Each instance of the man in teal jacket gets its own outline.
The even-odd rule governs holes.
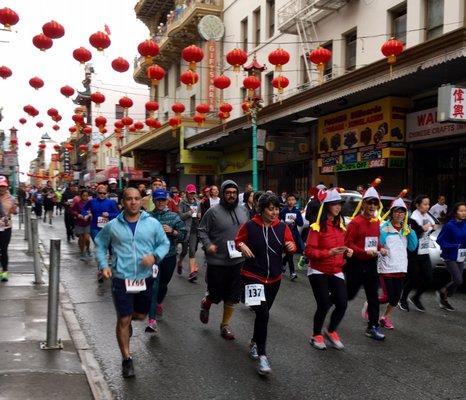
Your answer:
[[[125,378],[134,377],[134,370],[129,348],[130,337],[132,333],[131,319],[144,320],[149,310],[151,303],[153,281],[158,272],[158,265],[169,251],[170,243],[160,223],[146,212],[141,210],[142,200],[139,190],[132,188],[127,188],[123,194],[123,200],[124,210],[114,219],[107,223],[95,238],[97,260],[99,269],[105,279],[112,278],[112,293],[117,315],[116,336],[123,359],[122,364],[122,371]],[[113,250],[111,267],[108,266],[107,257],[107,250],[110,244]]]

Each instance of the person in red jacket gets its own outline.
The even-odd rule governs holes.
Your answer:
[[[314,325],[313,336],[310,341],[311,345],[317,349],[323,350],[327,348],[322,330],[328,310],[334,305],[335,309],[332,313],[327,331],[323,332],[333,347],[341,351],[344,347],[336,330],[345,314],[347,303],[347,293],[344,275],[342,271],[345,263],[345,257],[351,257],[353,253],[351,249],[345,246],[345,229],[344,220],[341,214],[342,200],[338,189],[321,190],[318,196],[321,203],[317,221],[311,225],[305,248],[305,255],[309,259],[308,276],[316,301],[317,307],[314,317]]]
[[[259,199],[257,207],[258,213],[249,221],[242,225],[235,239],[236,249],[240,251],[245,258],[244,264],[241,270],[241,276],[243,281],[245,304],[250,307],[255,313],[254,331],[249,348],[249,354],[252,359],[258,360],[258,374],[263,375],[269,374],[271,370],[266,354],[267,329],[270,310],[280,287],[282,276],[282,252],[293,254],[296,250],[296,245],[291,231],[287,225],[279,219],[279,199],[276,195],[265,193]]]
[[[379,283],[377,265],[377,261],[379,252],[383,256],[387,255],[388,251],[380,245],[380,221],[379,210],[381,207],[380,197],[375,187],[380,181],[378,178],[366,191],[363,196],[361,204],[362,213],[355,216],[348,225],[345,240],[345,245],[353,250],[354,253],[352,258],[346,265],[344,270],[346,279],[348,298],[350,300],[354,299],[363,285],[367,299],[367,303],[363,309],[363,314],[368,313],[368,326],[365,333],[367,337],[380,341],[385,340],[385,335],[380,332],[379,325],[379,310],[378,287]]]

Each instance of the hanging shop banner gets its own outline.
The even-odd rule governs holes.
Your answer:
[[[246,148],[243,150],[226,154],[219,160],[218,165],[218,169],[220,174],[227,174],[245,172],[252,170],[252,162],[250,154],[250,149]]]
[[[206,76],[205,83],[206,87],[204,92],[208,95],[202,97],[208,99],[208,103],[210,107],[211,112],[216,110],[217,108],[216,89],[214,85],[214,80],[216,76],[217,52],[217,45],[215,41],[207,41],[206,44],[206,48],[205,69]]]
[[[6,166],[18,166],[18,155],[16,151],[4,151],[3,154],[3,165]]]
[[[215,175],[217,172],[217,168],[215,165],[209,164],[185,164],[184,167],[184,173],[186,174],[199,175]]]
[[[466,87],[461,87],[449,85],[444,85],[438,89],[438,121],[441,122],[447,121],[456,122],[466,122]]]
[[[454,136],[466,133],[466,125],[452,122],[444,122],[442,123],[438,122],[438,115],[437,108],[431,108],[421,111],[407,114],[406,119],[406,141],[411,142],[423,140],[434,139],[451,136]]]

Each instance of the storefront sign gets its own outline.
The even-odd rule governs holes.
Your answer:
[[[346,164],[340,164],[336,165],[336,172],[365,169],[372,168],[379,168],[386,167],[387,165],[387,159],[381,158],[379,159],[375,159],[367,161],[359,161],[354,163]]]
[[[186,174],[201,175],[215,175],[217,172],[217,168],[213,165],[205,164],[207,165],[199,164],[185,164],[184,167],[184,173]]]
[[[379,149],[372,149],[370,150],[362,151],[360,157],[361,161],[366,161],[378,159],[382,157],[382,151]]]
[[[349,164],[357,162],[357,153],[354,152],[354,153],[343,154],[343,164]]]
[[[231,153],[225,154],[224,155],[220,161],[219,159],[218,165],[219,173],[223,174],[227,174],[243,172],[252,171],[252,162],[249,149],[245,147],[245,149]]]
[[[223,154],[222,152],[214,151],[206,151],[194,150],[180,149],[180,163],[185,164],[215,164],[222,158]]]
[[[406,137],[406,142],[411,142],[423,140],[434,139],[444,137],[457,135],[466,133],[466,124],[448,123],[440,123],[437,118],[438,114],[436,108],[431,108],[425,110],[408,114],[406,118],[407,122]]]
[[[107,157],[107,166],[114,166],[118,167],[120,163],[120,161],[118,157]]]
[[[321,174],[333,174],[334,170],[334,166],[333,165],[331,166],[325,166],[321,167]]]
[[[135,164],[134,164],[137,169],[155,171],[164,171],[166,164],[166,153],[160,151],[142,150],[138,150],[134,152],[134,160]]]
[[[329,156],[331,157],[328,157],[322,158],[322,165],[326,166],[331,165],[335,165],[339,163],[340,158],[339,156],[335,157]]]
[[[445,121],[460,122],[466,122],[466,88],[449,85],[444,85],[438,89],[438,121],[441,122]]]
[[[3,154],[3,165],[6,166],[18,166],[18,154],[14,151],[4,151]]]
[[[391,168],[404,168],[406,164],[406,159],[404,158],[390,158],[388,163],[388,167]]]

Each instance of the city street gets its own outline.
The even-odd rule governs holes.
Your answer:
[[[261,379],[256,372],[256,363],[248,358],[247,347],[252,331],[254,316],[243,304],[237,306],[232,322],[232,328],[236,335],[236,341],[226,342],[218,335],[222,306],[212,307],[211,318],[207,327],[201,324],[198,317],[199,305],[205,289],[203,267],[197,284],[188,283],[185,269],[183,277],[175,275],[170,285],[158,334],[152,336],[144,332],[145,322],[133,322],[134,332],[131,344],[137,378],[125,381],[121,375],[121,359],[114,333],[116,319],[111,297],[109,281],[99,286],[96,280],[96,263],[87,264],[80,261],[76,240],[67,245],[62,217],[55,217],[53,228],[40,222],[40,237],[48,250],[50,237],[62,238],[61,278],[74,304],[78,319],[111,388],[118,399],[147,399],[152,398],[175,399],[303,399],[307,398],[352,399],[462,399],[466,398],[464,379],[466,344],[465,340],[466,296],[461,292],[451,302],[459,310],[451,314],[439,309],[433,293],[425,295],[426,313],[396,311],[394,318],[396,330],[388,333],[383,344],[364,337],[365,322],[361,319],[360,312],[363,300],[361,296],[351,303],[339,332],[347,349],[340,352],[333,349],[318,352],[309,345],[315,303],[307,278],[301,273],[296,283],[284,279],[271,313],[269,328],[268,355],[274,372],[269,378]],[[199,251],[198,265],[203,265],[203,257]]]

